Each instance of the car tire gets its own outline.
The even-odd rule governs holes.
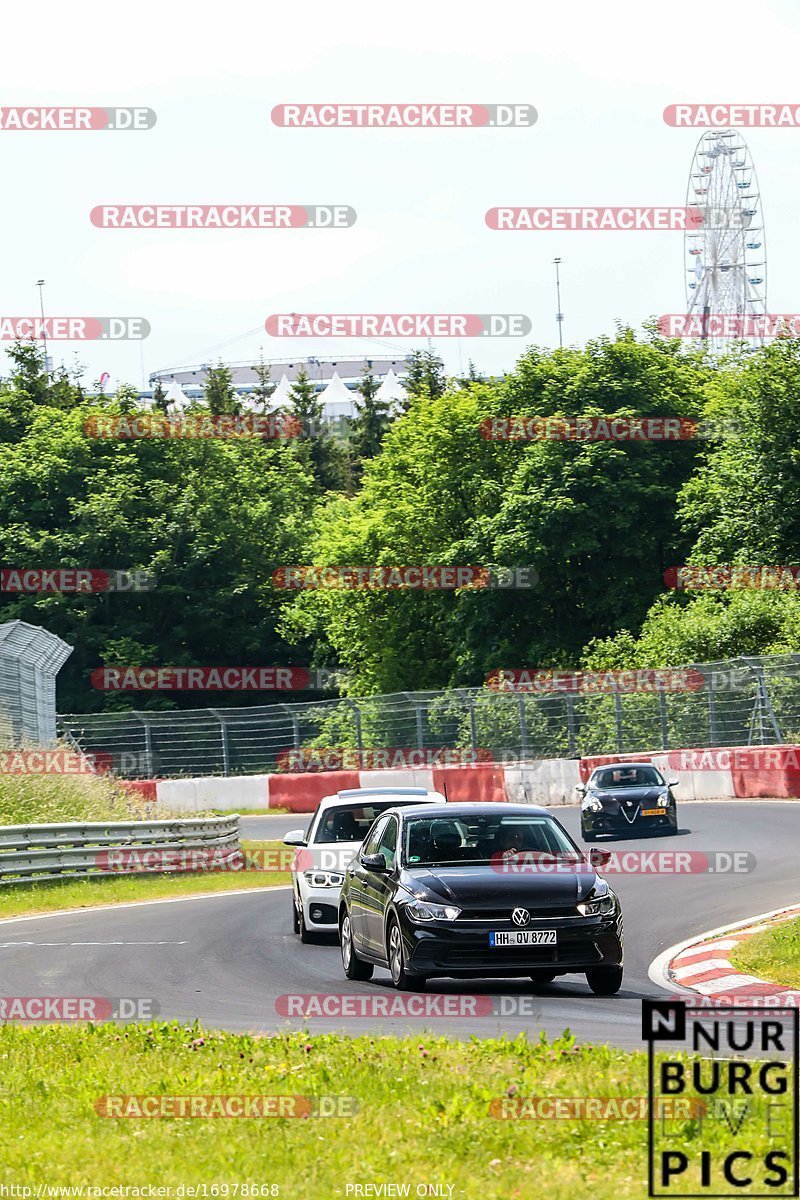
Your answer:
[[[582,834],[583,840],[588,843],[592,843],[596,841],[597,834],[586,831],[582,830]]]
[[[556,971],[542,970],[533,972],[530,976],[531,981],[537,986],[545,986],[550,984],[556,979]]]
[[[316,940],[316,935],[309,930],[305,920],[304,910],[301,903],[299,914],[299,935],[302,944],[313,944]]]
[[[292,900],[292,930],[295,935],[300,934],[300,921],[296,897],[293,891]]]
[[[389,924],[387,934],[387,957],[393,985],[397,990],[410,990],[414,991],[423,990],[425,986],[425,976],[409,973],[406,968],[403,940],[398,922],[394,917]]]
[[[594,994],[602,996],[608,996],[616,994],[620,989],[623,977],[623,966],[599,966],[591,968],[586,971],[587,983]]]
[[[373,964],[366,962],[358,957],[353,945],[352,932],[349,913],[345,911],[340,926],[340,943],[343,967],[345,976],[350,980],[367,981],[372,978],[374,971]]]

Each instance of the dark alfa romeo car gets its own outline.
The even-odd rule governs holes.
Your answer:
[[[595,841],[598,834],[624,834],[647,832],[676,833],[678,828],[676,805],[671,789],[679,782],[675,778],[667,782],[655,766],[645,763],[630,762],[596,767],[587,783],[577,785],[577,789],[584,797],[581,806],[581,831],[585,842]]]
[[[548,809],[508,804],[452,804],[392,808],[377,818],[345,875],[339,906],[339,931],[344,972],[348,979],[369,980],[376,966],[388,968],[396,988],[418,989],[431,977],[485,977],[524,976],[541,985],[568,973],[584,973],[592,991],[603,996],[618,992],[623,975],[623,925],[620,901]]]

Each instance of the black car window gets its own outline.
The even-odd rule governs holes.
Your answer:
[[[638,766],[620,767],[609,767],[597,771],[591,780],[591,786],[601,790],[616,789],[630,787],[643,787],[664,786],[664,781],[658,770],[652,765],[647,764]]]
[[[356,805],[336,805],[321,814],[314,838],[314,843],[326,843],[348,841],[362,841],[379,815],[393,804],[389,801],[382,804]]]
[[[398,825],[396,818],[391,817],[388,821],[379,839],[379,844],[376,853],[380,853],[384,855],[388,868],[393,868],[396,856]]]
[[[375,854],[379,852],[380,839],[389,819],[386,817],[381,817],[375,823],[365,839],[361,853],[365,855]]]
[[[580,853],[554,818],[536,815],[510,815],[501,819],[477,814],[468,824],[457,818],[433,818],[415,817],[407,819],[404,841],[405,862],[409,866],[435,864],[476,864],[489,865],[506,856],[522,853],[541,853],[565,855],[571,858]]]

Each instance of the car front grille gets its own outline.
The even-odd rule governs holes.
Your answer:
[[[502,922],[513,926],[511,915],[514,907],[525,907],[530,913],[531,921],[573,919],[581,916],[575,906],[547,907],[534,907],[523,904],[509,906],[502,908],[483,909],[479,908],[464,908],[457,919],[456,924],[464,922],[481,923]]]

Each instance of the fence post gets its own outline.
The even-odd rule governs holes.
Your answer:
[[[218,709],[209,709],[208,711],[216,718],[220,726],[222,752],[223,766],[223,775],[227,777],[231,775],[230,766],[229,741],[227,724]]]
[[[615,690],[614,694],[617,752],[623,753],[623,743],[622,710],[621,696],[619,692]]]
[[[356,735],[357,747],[359,763],[363,765],[363,749],[362,730],[361,713],[358,704],[353,700],[346,701],[351,707],[353,711],[355,719]]]
[[[474,699],[470,696],[467,701],[469,712],[471,747],[473,752],[477,751],[477,735],[476,716]]]
[[[764,739],[763,724],[763,716],[765,712],[775,733],[778,744],[783,741],[781,730],[774,711],[764,675],[763,665],[759,663],[752,665],[752,660],[748,660],[757,677],[757,681],[760,710],[760,724],[762,744]]]
[[[667,750],[668,746],[668,733],[667,710],[666,696],[663,690],[659,689],[658,695],[659,695],[660,720],[661,730],[661,750]]]
[[[418,701],[415,705],[418,749],[421,751],[424,750],[424,732],[422,711],[423,707]]]
[[[528,756],[528,734],[524,706],[524,697],[521,693],[518,698],[520,729],[520,747],[521,757],[524,761]]]
[[[717,746],[719,743],[716,719],[715,688],[714,677],[715,673],[712,668],[707,677],[708,687],[709,721],[709,725],[710,741],[712,746]]]
[[[566,704],[567,723],[568,731],[569,757],[576,757],[575,717],[574,708],[574,698],[570,695],[565,696]]]
[[[141,722],[144,727],[145,745],[145,752],[147,768],[147,776],[152,778],[154,773],[154,759],[151,727],[146,716],[140,712],[134,710],[133,714]]]

